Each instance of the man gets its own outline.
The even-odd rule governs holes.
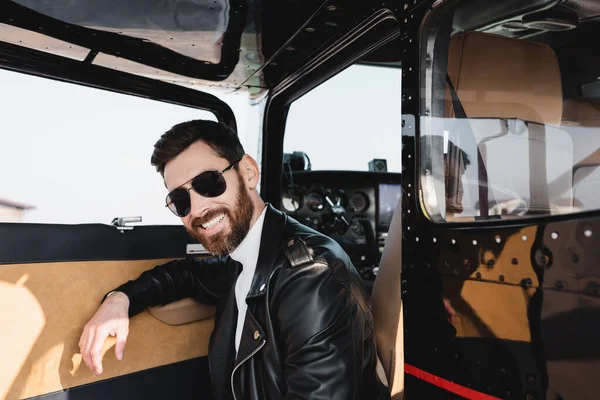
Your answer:
[[[150,306],[161,305],[187,297],[216,306],[215,324],[209,347],[209,362],[216,399],[378,399],[381,386],[376,375],[376,352],[371,312],[359,277],[347,255],[335,241],[308,228],[263,202],[256,189],[259,181],[259,171],[256,161],[245,153],[235,133],[226,126],[214,122],[197,120],[176,125],[156,143],[151,162],[162,175],[168,191],[167,206],[181,218],[188,232],[213,254],[214,258],[176,260],[145,272],[136,280],[127,282],[111,292],[85,328],[80,341],[80,348],[85,364],[97,374],[103,372],[99,352],[108,334],[116,336],[116,357],[122,359],[128,331],[128,319]]]

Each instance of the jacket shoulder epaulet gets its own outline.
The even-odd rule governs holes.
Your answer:
[[[314,263],[313,251],[307,246],[305,241],[298,237],[294,237],[289,240],[286,245],[284,251],[286,257],[290,263],[292,267],[295,267],[309,263]]]

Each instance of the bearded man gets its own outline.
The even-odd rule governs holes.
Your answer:
[[[223,124],[199,119],[176,125],[162,136],[155,146],[151,162],[161,174],[169,193],[166,198],[166,206],[180,218],[189,234],[199,241],[215,257],[178,259],[145,272],[137,279],[123,284],[107,295],[99,309],[86,326],[80,340],[80,349],[85,363],[96,374],[102,374],[100,350],[108,335],[116,336],[116,357],[122,359],[128,332],[129,318],[152,306],[162,305],[188,297],[216,307],[215,324],[209,347],[209,360],[215,399],[376,399],[388,396],[376,375],[376,350],[372,316],[361,280],[347,255],[335,241],[305,226],[263,202],[258,193],[259,169],[255,160],[245,153],[235,132]]]

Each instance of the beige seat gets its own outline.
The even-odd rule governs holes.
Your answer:
[[[569,212],[572,202],[573,145],[569,134],[560,128],[563,109],[561,76],[556,55],[551,47],[539,43],[476,32],[455,34],[451,39],[448,60],[448,74],[466,113],[486,166],[490,188],[490,198],[511,200],[511,193],[528,201],[526,212],[544,214]],[[473,147],[468,155],[471,162],[470,176],[465,180],[470,182],[470,187],[463,187],[463,175],[455,172],[464,170],[464,166],[452,164],[461,162],[460,157],[449,157],[446,170],[447,204],[448,213],[445,219],[452,220],[458,217],[474,217],[473,212],[477,208],[475,199],[469,198],[478,193],[477,174],[477,149]],[[445,118],[455,117],[449,89],[446,88]],[[471,210],[471,214],[454,215],[453,210]],[[505,202],[509,206],[525,202],[516,200]],[[464,192],[466,204],[456,202]],[[523,172],[530,173],[528,182],[523,182]],[[499,121],[503,122],[503,130],[497,127]],[[455,137],[460,141],[460,135],[465,132],[458,132]],[[488,119],[488,125],[483,121],[477,119]]]
[[[389,229],[385,247],[380,264],[379,270],[372,292],[372,302],[378,352],[379,357],[388,385],[393,400],[403,399],[404,385],[404,355],[403,314],[401,294],[402,250],[402,231],[401,206],[399,201]]]

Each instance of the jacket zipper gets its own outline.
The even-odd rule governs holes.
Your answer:
[[[252,352],[247,356],[236,366],[232,372],[231,377],[231,384],[232,392],[234,400],[237,400],[236,391],[235,393],[234,384],[234,376],[237,369],[250,358],[263,348],[266,343],[266,339],[263,339],[262,343]]]

